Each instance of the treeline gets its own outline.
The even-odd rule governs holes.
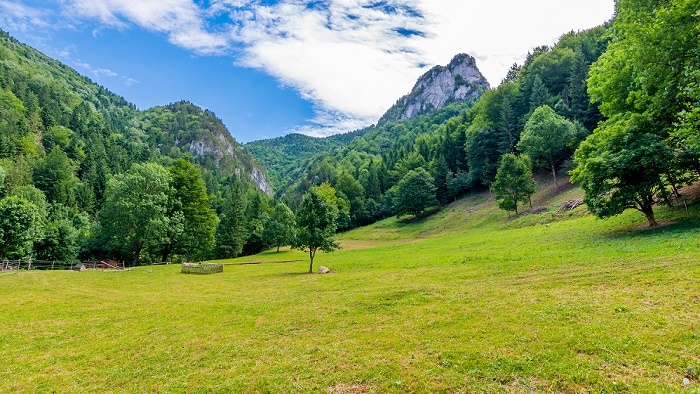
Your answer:
[[[239,254],[226,252],[225,238],[215,236],[218,228],[231,222],[220,219],[232,203],[232,194],[238,196],[238,205],[246,210],[237,241],[251,254],[260,250],[256,224],[263,215],[260,201],[269,202],[249,175],[258,167],[249,152],[234,141],[219,119],[212,113],[184,101],[140,112],[131,104],[90,81],[73,70],[18,42],[2,31],[0,35],[0,258],[25,258],[61,260],[114,258],[134,264],[173,259],[198,259]]]
[[[582,32],[572,32],[563,36],[554,47],[538,47],[531,52],[522,66],[514,65],[498,88],[487,92],[476,101],[463,104],[453,103],[431,114],[404,121],[392,121],[378,126],[353,139],[347,144],[317,155],[307,161],[290,177],[293,181],[279,188],[279,196],[291,207],[297,206],[302,197],[311,187],[325,183],[333,187],[348,206],[347,217],[338,226],[343,229],[367,224],[390,215],[415,214],[434,204],[446,204],[471,191],[492,187],[504,155],[528,153],[535,168],[549,171],[556,175],[562,166],[571,167],[570,158],[579,143],[587,137],[602,118],[597,106],[591,103],[587,83],[589,69],[605,50],[610,40],[610,29],[607,25]],[[538,131],[552,126],[557,125],[567,134],[559,138],[542,137]],[[542,141],[551,147],[543,150]]]

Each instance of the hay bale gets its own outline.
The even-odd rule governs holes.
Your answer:
[[[181,267],[181,273],[190,274],[194,274],[205,275],[217,273],[223,273],[223,264],[198,263],[183,263]]]

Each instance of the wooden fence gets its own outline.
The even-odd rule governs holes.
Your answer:
[[[88,269],[124,269],[123,263],[119,263],[111,260],[91,261],[82,262],[78,261],[39,260],[0,260],[0,273],[17,273],[21,270],[79,270],[81,265]]]

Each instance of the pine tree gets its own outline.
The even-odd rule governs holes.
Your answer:
[[[548,103],[550,96],[549,90],[547,89],[539,75],[536,75],[533,82],[530,98],[530,113],[534,112],[536,108],[537,108]]]

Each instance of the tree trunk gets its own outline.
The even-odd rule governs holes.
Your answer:
[[[552,173],[555,184],[555,185],[557,188],[559,187],[557,178],[556,176],[556,172],[554,164],[552,164],[551,169],[552,169]]]
[[[277,248],[277,253],[281,252],[280,251],[280,246],[278,243]]]
[[[652,207],[645,207],[641,210],[645,215],[648,221],[650,229],[651,228],[656,227],[658,226],[658,222],[655,220],[655,216]]]
[[[310,274],[313,273],[313,262],[315,255],[315,250],[314,252],[311,248],[309,252],[310,258],[310,265],[309,272]]]
[[[140,253],[143,247],[143,242],[138,242],[134,253],[134,257],[132,263],[132,267],[133,267],[137,266],[139,261]]]
[[[170,244],[167,244],[163,249],[161,256],[161,262],[167,262],[169,255],[171,252],[172,248]]]

